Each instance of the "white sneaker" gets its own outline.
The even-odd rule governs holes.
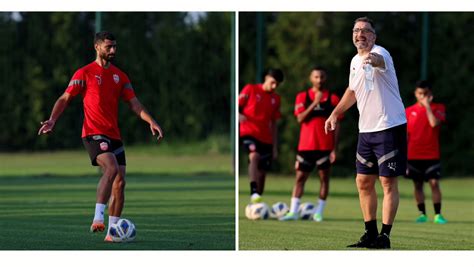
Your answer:
[[[251,197],[250,202],[253,203],[253,204],[262,202],[262,197],[257,193],[255,193],[251,195]]]
[[[321,222],[323,221],[323,217],[321,213],[315,213],[313,216],[313,220],[317,222]]]

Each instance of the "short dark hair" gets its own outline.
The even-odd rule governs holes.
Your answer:
[[[316,65],[311,68],[311,72],[313,71],[317,71],[324,72],[324,73],[327,77],[327,69],[321,66],[317,65]]]
[[[265,79],[265,75],[266,77],[268,75],[272,77],[279,83],[283,82],[284,78],[284,74],[283,74],[282,70],[274,68],[270,68],[264,71],[263,79]]]
[[[364,22],[369,23],[371,27],[374,31],[375,33],[375,28],[373,20],[372,20],[366,16],[362,17],[360,17],[355,20],[354,23],[355,25],[358,22]]]
[[[105,41],[106,39],[109,40],[114,41],[116,40],[113,34],[107,31],[96,32],[94,39],[94,44]]]
[[[420,80],[416,82],[416,88],[419,88],[431,90],[432,88],[432,87],[431,83],[427,80]]]

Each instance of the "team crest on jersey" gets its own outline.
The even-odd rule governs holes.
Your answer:
[[[108,143],[106,142],[102,142],[98,145],[100,145],[100,149],[103,151],[106,151],[108,148]]]
[[[95,77],[97,80],[98,85],[101,85],[102,81],[101,76],[99,75],[95,75]]]
[[[117,74],[113,74],[113,79],[116,84],[118,84],[120,80],[119,76]]]

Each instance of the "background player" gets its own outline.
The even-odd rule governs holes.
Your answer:
[[[284,78],[283,72],[279,69],[268,69],[264,75],[264,80],[263,84],[248,84],[244,87],[239,96],[239,104],[240,142],[249,155],[249,164],[248,169],[250,181],[250,188],[251,202],[254,203],[260,202],[264,189],[266,173],[269,170],[272,159],[276,159],[278,155],[277,144],[277,120],[281,117],[280,108],[280,96],[274,92]]]
[[[420,214],[415,222],[422,223],[427,222],[428,218],[426,214],[425,203],[425,196],[423,191],[424,181],[428,182],[431,188],[435,214],[434,219],[434,223],[443,224],[447,222],[441,214],[441,202],[442,198],[439,181],[440,175],[440,157],[439,142],[440,124],[445,121],[445,105],[437,103],[432,103],[433,97],[431,86],[427,80],[417,82],[414,93],[417,103],[411,106],[406,109],[407,124],[408,152],[407,177],[413,179],[414,185],[414,192],[415,198]]]
[[[84,118],[82,133],[83,142],[89,154],[92,165],[101,167],[103,172],[97,188],[95,215],[90,229],[93,233],[105,231],[104,216],[105,205],[109,203],[109,226],[119,220],[124,206],[124,195],[126,164],[125,153],[118,126],[118,106],[120,98],[126,102],[138,116],[149,124],[152,134],[157,136],[158,141],[164,136],[160,127],[146,110],[136,97],[132,86],[127,75],[110,62],[115,58],[116,48],[116,39],[111,33],[103,31],[95,34],[94,47],[96,51],[96,60],[75,72],[65,92],[59,97],[54,106],[49,119],[42,122],[37,135],[51,133],[57,120],[74,97],[81,94],[83,100]],[[107,233],[105,241],[113,242]]]
[[[309,78],[312,87],[302,92],[298,93],[296,97],[294,113],[300,126],[301,124],[298,151],[295,166],[296,174],[296,178],[291,200],[290,211],[280,220],[295,220],[299,217],[297,211],[300,204],[300,200],[304,192],[304,186],[312,170],[317,167],[320,180],[320,186],[318,206],[313,217],[314,221],[321,222],[323,219],[323,213],[329,190],[329,184],[330,166],[336,159],[336,151],[340,126],[337,123],[335,131],[326,134],[324,128],[324,123],[339,102],[339,97],[331,93],[324,86],[327,79],[327,72],[323,67],[316,66],[311,70]]]

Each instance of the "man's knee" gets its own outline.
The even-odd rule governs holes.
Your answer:
[[[261,158],[259,153],[255,152],[251,152],[249,155],[249,161],[252,162],[258,163],[260,161],[260,157]]]
[[[357,186],[360,191],[370,191],[374,189],[375,183],[375,179],[372,177],[364,175],[358,175],[356,178],[356,180]]]
[[[390,193],[398,190],[398,181],[396,177],[381,177],[380,179],[382,187],[385,193]]]
[[[432,189],[439,189],[439,181],[436,179],[431,179],[430,178],[429,183]]]

